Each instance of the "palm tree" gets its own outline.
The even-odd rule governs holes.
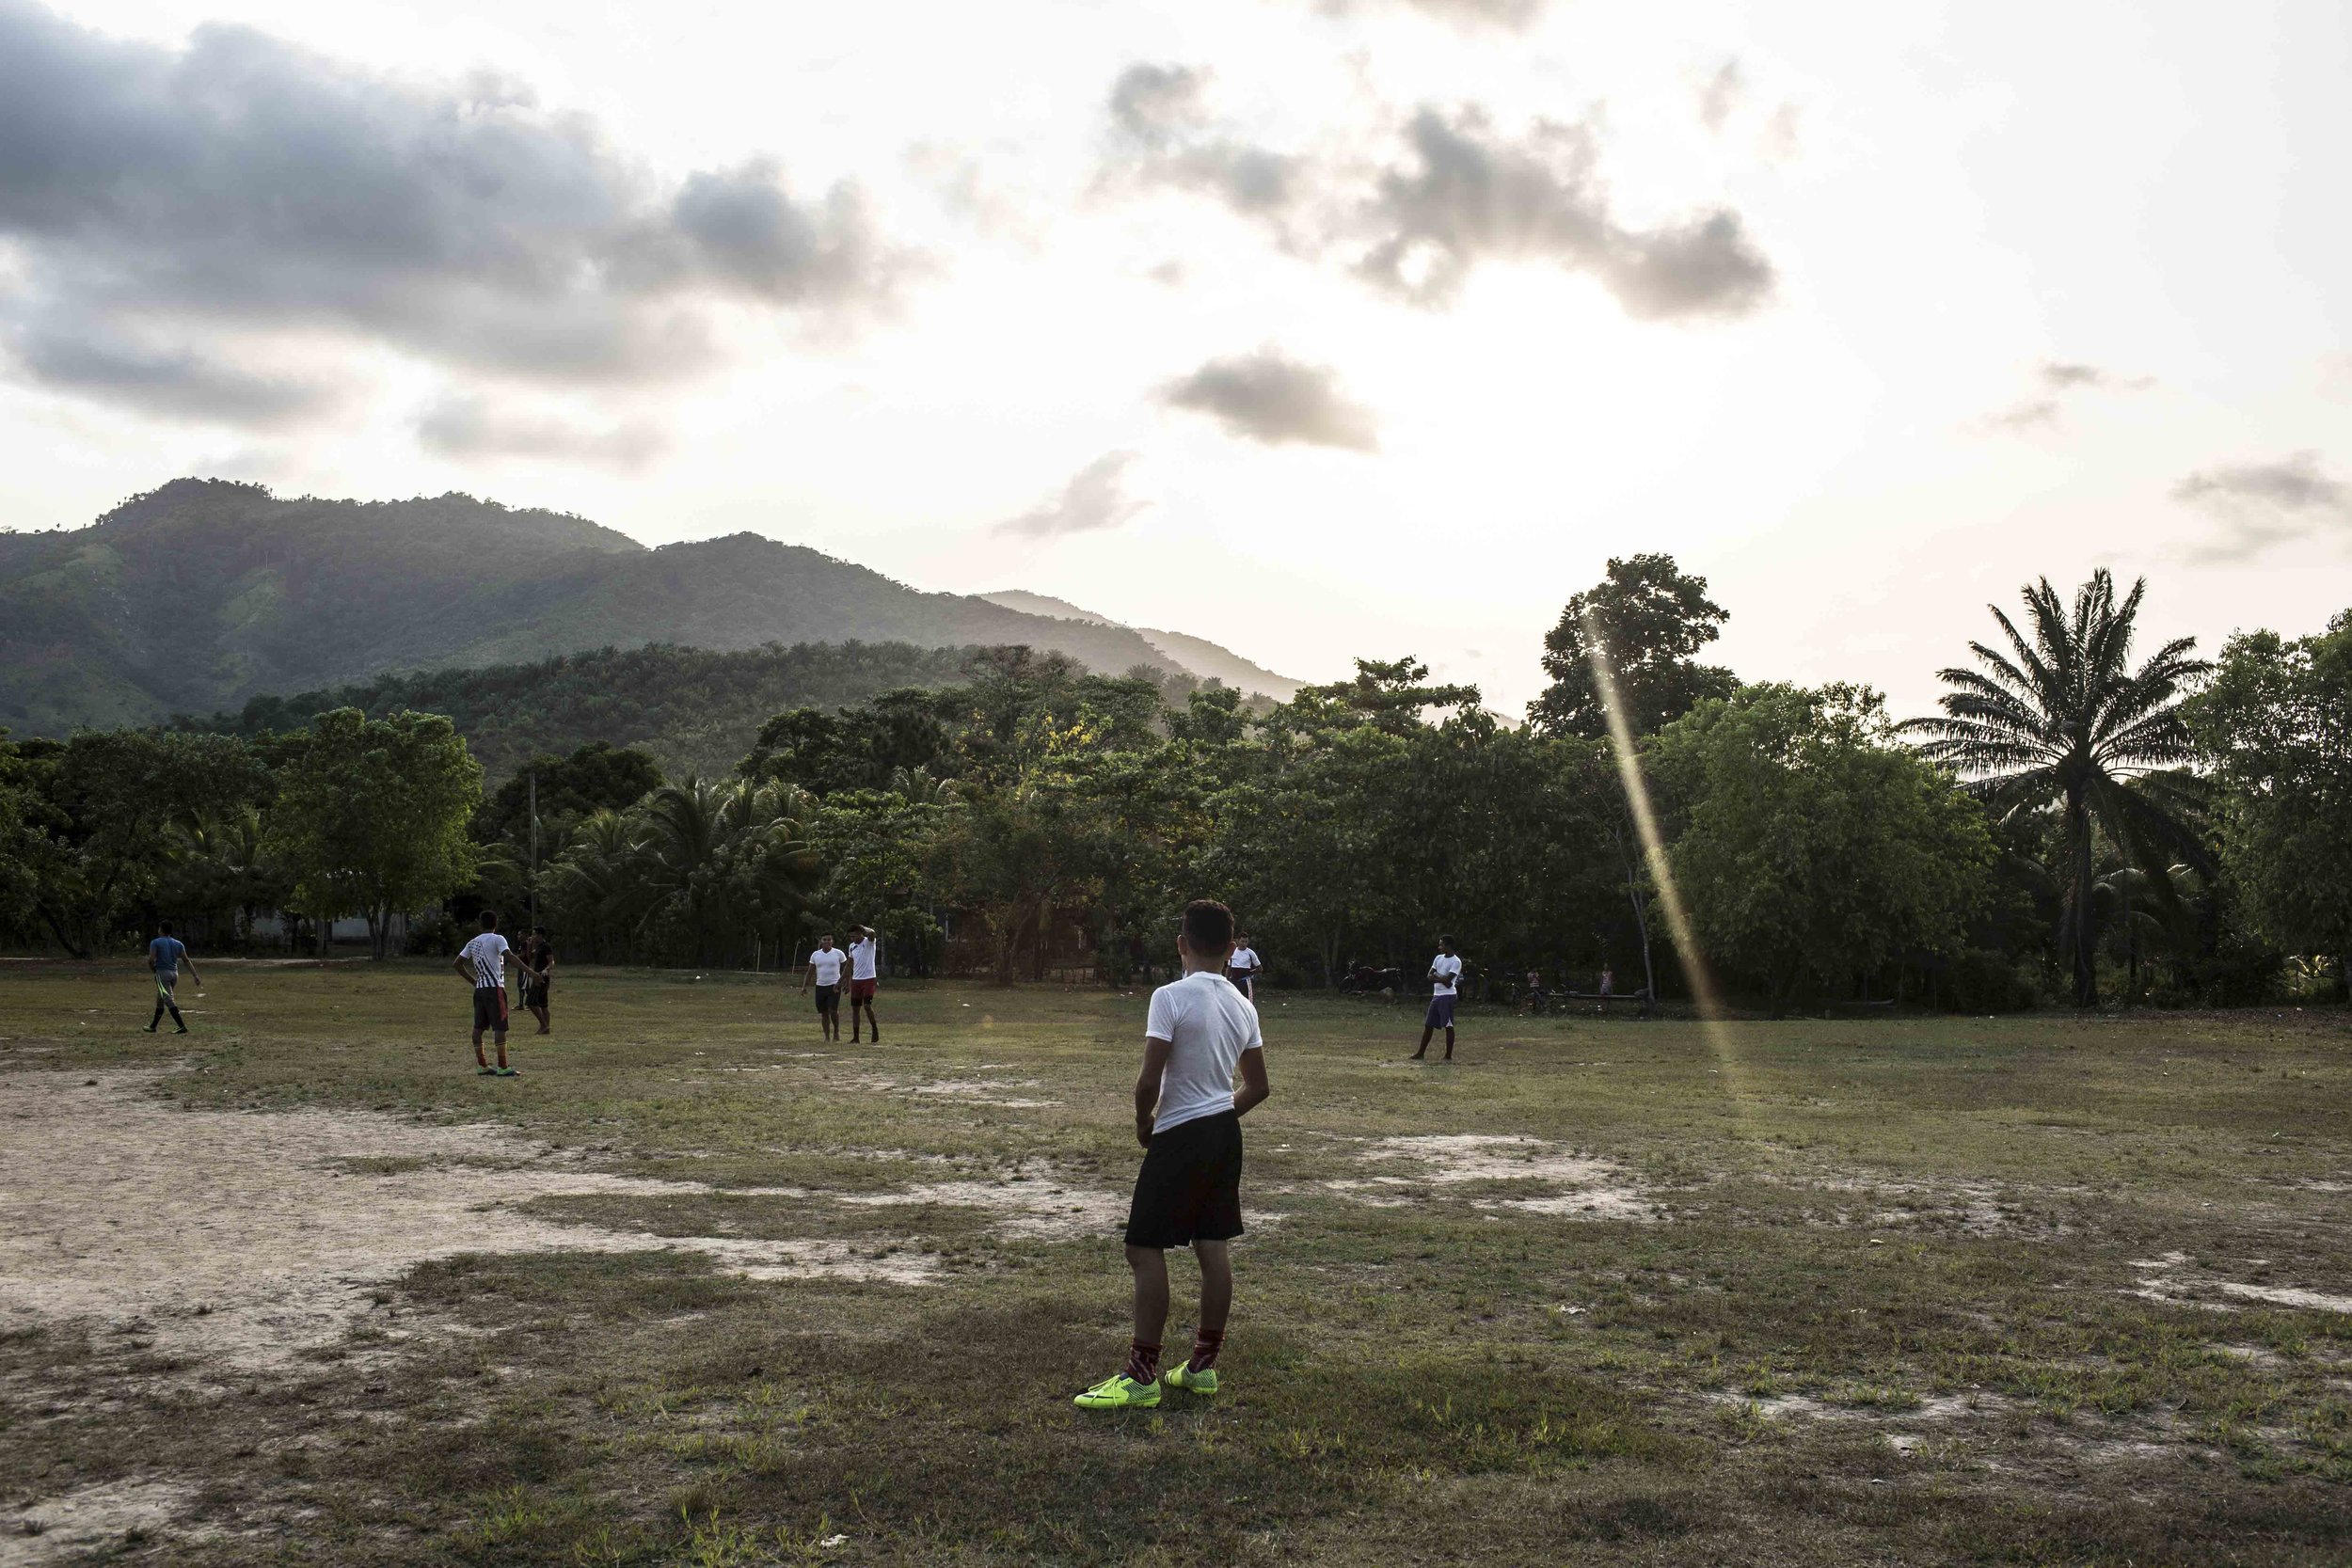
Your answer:
[[[2192,657],[2194,638],[2175,639],[2134,672],[2128,667],[2136,619],[2146,587],[2140,578],[2119,605],[2109,572],[2101,568],[2074,595],[2071,614],[2046,578],[2023,591],[2031,640],[1996,608],[1992,609],[2015,657],[1977,641],[1969,644],[1981,670],[1952,668],[1938,673],[1951,689],[1939,701],[1945,716],[1909,721],[1902,728],[1930,736],[1921,752],[1961,774],[1966,787],[2002,818],[2056,803],[2062,809],[2068,918],[2062,937],[2073,958],[2074,999],[2080,1006],[2097,1004],[2093,817],[2131,864],[2160,869],[2180,859],[2201,868],[2207,857],[2186,817],[2197,802],[2194,785],[2178,768],[2195,753],[2178,702],[2211,665]],[[2160,896],[2170,892],[2169,878],[2153,884]]]

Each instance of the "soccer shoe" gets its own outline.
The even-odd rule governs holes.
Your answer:
[[[1161,1402],[1161,1387],[1158,1378],[1148,1384],[1137,1383],[1122,1372],[1102,1382],[1074,1397],[1073,1403],[1083,1409],[1151,1408]]]
[[[1219,1386],[1218,1374],[1214,1367],[1196,1371],[1190,1370],[1190,1360],[1186,1358],[1162,1373],[1162,1381],[1169,1387],[1205,1397],[1216,1395]]]
[[[499,1069],[486,1066],[482,1066],[477,1068],[477,1075],[485,1076],[497,1076]]]
[[[509,1067],[502,1067],[494,1069],[494,1074],[498,1076],[506,1077],[519,1076],[519,1070]]]

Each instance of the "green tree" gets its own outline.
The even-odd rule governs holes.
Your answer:
[[[662,784],[662,774],[653,756],[644,749],[594,741],[563,756],[543,752],[525,760],[515,774],[486,799],[473,824],[476,837],[483,842],[503,841],[529,854],[531,804],[534,780],[543,854],[558,853],[574,825],[596,811],[625,809]]]
[[[24,797],[20,843],[36,916],[62,946],[76,958],[87,958],[108,927],[150,909],[182,849],[180,825],[194,816],[241,811],[265,797],[269,782],[251,748],[232,737],[126,731],[83,733],[63,743],[31,742],[17,750]]]
[[[2134,866],[2162,873],[2177,860],[2203,869],[2211,862],[2190,819],[2198,793],[2179,769],[2197,751],[2180,705],[2210,665],[2192,657],[2193,637],[2169,641],[2135,671],[2129,661],[2145,579],[2118,603],[2111,576],[2103,567],[2075,594],[2071,611],[2045,577],[2023,591],[2031,638],[1990,606],[2011,652],[1971,642],[1979,669],[1944,669],[1943,717],[1910,720],[1904,730],[1928,736],[1921,753],[1955,770],[1995,815],[2005,817],[2057,803],[2062,812],[2063,861],[2074,1001],[2085,1007],[2097,1004],[2094,819]],[[2152,881],[2159,897],[2169,895],[2169,876]]]
[[[1671,805],[1670,860],[1708,962],[1756,977],[1782,1006],[1807,982],[1837,988],[1872,974],[1907,950],[1948,951],[1958,946],[1983,896],[1994,849],[1981,811],[1938,768],[1897,743],[1876,694],[1850,688],[1813,689],[1762,684],[1702,705],[1657,735],[1651,766]]]
[[[319,714],[308,733],[281,738],[278,800],[268,814],[262,849],[291,876],[293,906],[324,922],[357,912],[367,920],[373,958],[387,957],[390,916],[436,906],[473,878],[478,854],[466,831],[481,801],[481,769],[447,718],[405,712],[370,721],[356,707]]]
[[[2235,637],[2225,646],[2212,683],[2187,705],[2188,720],[2217,783],[2223,865],[2259,934],[2292,953],[2331,958],[2340,997],[2352,992],[2352,610],[2332,619],[2325,634],[2288,641],[2266,630]]]
[[[1597,631],[1610,662],[1629,728],[1636,736],[1653,732],[1707,698],[1726,696],[1739,686],[1729,670],[1697,663],[1696,655],[1718,639],[1729,613],[1708,598],[1706,578],[1681,572],[1671,554],[1645,554],[1608,561],[1605,580],[1573,596],[1546,640],[1542,664],[1552,684],[1529,706],[1529,721],[1547,733],[1602,739],[1609,734],[1607,717],[1590,665],[1590,637]]]

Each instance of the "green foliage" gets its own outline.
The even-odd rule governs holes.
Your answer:
[[[42,928],[71,953],[87,958],[111,927],[151,909],[179,848],[181,825],[191,820],[242,812],[266,797],[267,780],[250,748],[230,737],[116,731],[80,734],[64,743],[34,741],[9,747],[15,847],[8,879],[30,890],[20,922]]]
[[[656,788],[625,812],[600,810],[584,818],[543,884],[548,914],[586,937],[595,957],[670,958],[702,964],[746,963],[795,940],[803,930],[819,864],[805,837],[814,799],[788,784],[691,778]]]
[[[1841,989],[1906,952],[1955,949],[1982,900],[1994,847],[1980,812],[1940,770],[1896,744],[1877,694],[1846,687],[1816,690],[1767,684],[1707,702],[1660,733],[1651,754],[1654,772],[1673,808],[1672,864],[1709,961],[1755,979],[1780,1004],[1805,984]]]
[[[376,718],[409,709],[451,716],[491,779],[505,781],[532,759],[597,744],[646,751],[665,776],[714,775],[733,769],[771,715],[810,702],[860,703],[890,690],[945,686],[961,678],[976,650],[856,643],[772,645],[737,653],[659,645],[580,653],[533,663],[380,676],[363,683],[289,696],[254,698],[239,712],[181,725],[252,736],[303,726],[318,712],[352,705]]]
[[[1696,663],[1698,653],[1718,639],[1729,613],[1708,598],[1706,578],[1681,572],[1671,555],[1645,554],[1609,561],[1604,581],[1572,597],[1546,641],[1542,664],[1553,684],[1529,706],[1529,721],[1549,733],[1599,739],[1608,734],[1607,715],[1590,666],[1590,638],[1597,633],[1610,663],[1629,728],[1636,736],[1650,734],[1707,698],[1727,696],[1739,684],[1729,670]]]
[[[386,957],[390,915],[433,906],[469,881],[478,857],[466,828],[481,801],[481,770],[447,717],[408,713],[375,721],[347,707],[320,715],[311,731],[278,740],[278,797],[268,816],[262,849],[288,872],[292,906],[325,920],[358,912],[367,919],[374,957]]]
[[[2334,618],[2326,634],[2289,641],[2267,630],[2235,637],[2226,645],[2210,686],[2187,705],[2189,721],[2219,786],[2218,814],[2225,862],[2255,930],[2285,950],[2334,959],[2340,990],[2352,972],[2352,610]]]
[[[530,849],[532,800],[535,786],[541,851],[551,854],[561,849],[576,824],[596,811],[625,809],[663,784],[660,770],[648,752],[597,741],[580,747],[566,757],[545,752],[529,759],[485,800],[474,822],[474,836],[483,843],[501,843],[526,854]]]
[[[1971,642],[1979,669],[1948,668],[1939,674],[1951,689],[1941,701],[1944,717],[1912,720],[1903,728],[1929,736],[1921,752],[1969,780],[1969,786],[2001,818],[2058,805],[2063,815],[2063,860],[2067,907],[2066,935],[2078,1006],[2097,1003],[2094,820],[2136,866],[2162,871],[2179,859],[2204,869],[2211,863],[2190,818],[2199,801],[2194,784],[2174,770],[2193,758],[2196,750],[2179,705],[2210,666],[2190,657],[2195,639],[2175,639],[2134,671],[2129,659],[2145,579],[2118,603],[2111,576],[2102,568],[2075,594],[2071,611],[2045,578],[2024,591],[2031,639],[1996,608],[1993,611],[2010,652]]]

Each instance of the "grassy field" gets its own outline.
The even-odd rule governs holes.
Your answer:
[[[147,1036],[141,979],[125,968],[0,966],[0,1562],[925,1563],[2315,1563],[2352,1560],[2352,1031],[2342,1013],[1732,1023],[1716,1038],[1687,1022],[1467,1017],[1459,1063],[1412,1066],[1412,1009],[1272,995],[1264,1006],[1274,1098],[1248,1122],[1249,1213],[1223,1397],[1114,1418],[1073,1411],[1069,1395],[1117,1367],[1128,1288],[1115,1236],[1136,1156],[1126,1115],[1144,998],[939,983],[885,990],[883,1044],[824,1046],[802,998],[746,976],[567,972],[552,1040],[516,1035],[517,1080],[473,1076],[457,978],[430,968],[213,966],[188,1039]],[[1180,1258],[1171,1346],[1190,1331],[1191,1268]]]

